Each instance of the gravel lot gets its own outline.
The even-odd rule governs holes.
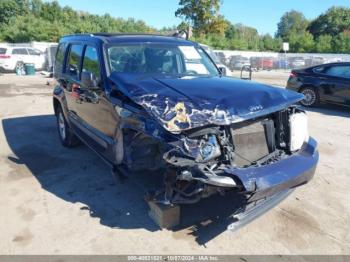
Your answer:
[[[91,151],[83,145],[71,150],[63,148],[59,142],[53,114],[51,94],[53,86],[46,85],[47,79],[40,76],[28,77],[19,77],[12,75],[0,75],[0,250],[0,254],[180,254],[350,254],[350,168],[350,111],[342,108],[324,107],[309,111],[309,120],[310,132],[319,142],[320,162],[314,179],[308,184],[294,191],[287,199],[272,210],[235,233],[226,229],[227,222],[218,220],[208,225],[193,224],[193,226],[176,230],[159,230],[147,216],[147,206],[143,199],[144,191],[152,181],[143,174],[139,174],[123,183],[116,184],[107,166]],[[253,80],[284,86],[288,73],[282,72],[253,72]],[[225,202],[216,205],[231,205]]]

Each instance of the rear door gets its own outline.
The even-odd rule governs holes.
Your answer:
[[[42,54],[39,50],[30,48],[27,49],[28,51],[31,63],[34,63],[36,69],[41,69],[43,67],[43,63],[44,63]]]
[[[331,66],[325,70],[324,74],[326,75],[325,81],[322,84],[326,98],[330,102],[342,104],[350,106],[350,65],[334,65],[336,66]]]
[[[28,62],[29,57],[28,52],[26,48],[14,48],[12,51],[12,55],[14,60],[15,58],[15,62],[19,62],[28,63],[29,61]]]

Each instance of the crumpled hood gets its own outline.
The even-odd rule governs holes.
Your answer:
[[[162,125],[167,130],[174,133],[211,124],[222,125],[226,125],[261,116],[280,110],[303,99],[303,95],[294,92],[249,81],[240,80],[226,77],[192,77],[174,78],[174,77],[143,75],[113,73],[110,78],[122,92],[135,102],[145,108],[148,113],[156,118]]]

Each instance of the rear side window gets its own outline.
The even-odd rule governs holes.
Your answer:
[[[7,49],[5,48],[0,48],[0,54],[6,54]]]
[[[331,66],[326,72],[327,75],[333,76],[346,78],[350,78],[350,66]]]
[[[83,67],[82,71],[85,72],[90,72],[94,74],[98,81],[99,79],[100,81],[100,68],[97,50],[96,49],[95,47],[87,46],[85,52],[83,63]]]
[[[12,54],[15,55],[28,55],[27,49],[25,48],[16,48],[12,50]]]
[[[316,73],[324,73],[324,72],[326,69],[326,67],[322,66],[318,67],[317,67],[312,70]]]
[[[83,45],[72,44],[71,47],[69,55],[67,62],[66,73],[77,79],[79,79],[80,71],[80,66],[83,49]]]
[[[40,56],[41,54],[41,52],[39,50],[35,49],[28,49],[29,54],[31,55],[35,55]]]
[[[64,64],[63,66],[64,60],[66,49],[67,44],[66,43],[63,43],[59,44],[56,54],[54,65],[54,75],[57,76],[57,75],[62,73],[62,70],[64,66]]]

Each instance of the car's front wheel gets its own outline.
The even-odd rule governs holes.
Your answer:
[[[300,93],[301,93],[306,97],[300,102],[303,106],[308,107],[312,107],[316,106],[319,102],[319,96],[318,91],[311,87],[306,87],[302,89]]]
[[[58,107],[56,114],[57,126],[60,140],[63,146],[68,147],[72,147],[78,144],[79,142],[78,138],[75,135],[68,124],[61,108],[62,107]]]

